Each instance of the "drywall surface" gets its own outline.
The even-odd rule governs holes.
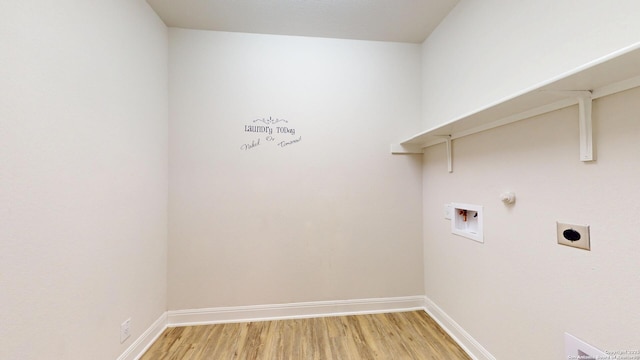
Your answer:
[[[37,1],[2,1],[0,5],[0,146],[0,359],[115,359],[166,310],[167,164],[167,46],[167,29],[143,0],[63,1]],[[120,343],[120,323],[132,318],[131,336],[125,344]]]
[[[572,1],[540,0],[506,1],[498,0],[476,1],[462,0],[423,44],[423,130],[430,129],[482,109],[518,94],[598,59],[636,44],[640,43],[640,22],[636,20],[640,10],[640,2],[633,0],[606,2],[595,0]],[[587,89],[566,89],[571,90],[591,90]]]
[[[454,173],[447,173],[444,144],[430,147],[425,152],[423,177],[424,183],[425,285],[426,294],[498,359],[564,359],[564,335],[565,331],[605,351],[636,351],[640,348],[638,300],[640,296],[640,276],[638,231],[640,160],[637,144],[640,133],[640,89],[636,89],[595,100],[593,110],[597,162],[584,163],[579,161],[577,106],[455,140],[454,145]],[[450,221],[443,218],[443,203],[460,202],[484,206],[484,245],[450,233]],[[556,244],[556,221],[590,225],[591,252]],[[499,199],[500,193],[509,190],[516,193],[514,206],[505,206]]]
[[[171,28],[170,33],[170,143],[169,310],[330,300],[373,298],[423,294],[421,224],[421,156],[394,156],[389,153],[389,143],[418,130],[420,109],[420,45],[184,30]]]

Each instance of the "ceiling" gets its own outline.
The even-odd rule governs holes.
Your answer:
[[[168,27],[237,32],[322,37],[382,41],[421,43],[460,0],[146,0]]]

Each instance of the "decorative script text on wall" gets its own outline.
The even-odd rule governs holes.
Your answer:
[[[276,146],[280,148],[284,148],[301,142],[302,138],[300,135],[296,135],[296,129],[290,125],[288,120],[270,117],[268,118],[253,119],[252,124],[244,125],[244,132],[252,135],[252,139],[248,142],[240,146],[240,150],[251,150],[264,145],[271,146]]]

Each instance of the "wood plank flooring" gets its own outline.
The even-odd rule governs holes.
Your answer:
[[[423,311],[410,312],[271,321],[168,328],[139,360],[295,360],[365,360],[369,359],[400,360],[424,360],[429,359],[466,360],[470,359],[458,345]]]

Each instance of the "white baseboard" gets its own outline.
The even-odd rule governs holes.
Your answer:
[[[424,309],[424,296],[367,299],[308,302],[284,304],[210,308],[200,309],[168,311],[168,327],[223,323],[244,322],[329,316],[381,313],[417,310]]]
[[[138,360],[145,352],[157,339],[167,327],[167,312],[165,312],[133,343],[127,349],[117,360]]]
[[[424,310],[475,360],[497,360],[488,351],[437,305],[426,296],[401,297],[349,300],[308,302],[284,304],[226,307],[170,311],[166,312],[144,332],[117,360],[138,360],[167,327],[260,321],[287,319],[366,314],[397,312],[419,310]]]
[[[477,341],[437,305],[427,297],[424,297],[424,309],[463,349],[473,360],[496,360],[496,358],[491,354]]]

